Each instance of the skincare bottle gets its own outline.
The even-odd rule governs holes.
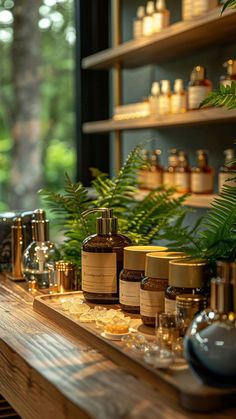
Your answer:
[[[148,1],[146,7],[146,13],[143,19],[143,36],[148,36],[153,34],[153,15],[155,10],[155,6],[154,1]]]
[[[165,115],[170,113],[171,109],[171,94],[170,81],[168,80],[162,80],[161,83],[161,94],[159,98],[159,114],[161,115]]]
[[[163,179],[163,167],[161,166],[160,161],[161,150],[158,149],[153,151],[151,157],[150,162],[150,166],[146,176],[146,186],[148,190],[154,190],[158,187],[162,185]]]
[[[226,149],[224,152],[225,158],[224,165],[220,168],[218,178],[218,186],[219,192],[222,192],[223,186],[227,185],[232,186],[236,186],[236,179],[228,181],[226,180],[231,178],[236,177],[236,164],[231,161],[235,159],[235,154],[234,149]]]
[[[170,13],[166,6],[166,4],[165,0],[157,0],[156,3],[156,10],[153,15],[153,32],[156,33],[161,31],[162,29],[167,27],[170,23]]]
[[[22,263],[23,253],[25,246],[25,232],[26,228],[25,227],[22,223],[22,218],[20,217],[16,217],[13,222],[13,224],[11,227],[11,245],[12,267],[12,273],[10,277],[10,278],[14,280],[21,279],[23,278],[22,269]]]
[[[144,6],[139,6],[137,10],[137,18],[134,20],[133,25],[133,38],[136,39],[141,38],[143,35],[143,19],[145,15],[145,10]]]
[[[190,169],[189,167],[187,154],[183,151],[179,151],[178,156],[178,165],[176,169],[175,178],[175,182],[178,192],[183,193],[191,192],[190,191]]]
[[[144,149],[142,152],[142,154],[143,166],[139,169],[138,174],[138,185],[140,189],[147,189],[147,177],[149,170],[149,151]]]
[[[222,65],[227,68],[227,74],[220,77],[220,85],[227,86],[231,86],[231,84],[233,80],[236,82],[236,60],[230,59],[225,63]]]
[[[34,241],[27,247],[23,254],[23,274],[24,278],[28,281],[30,289],[30,285],[35,284],[33,288],[49,288],[49,265],[53,263],[57,260],[58,256],[58,252],[54,244],[49,239],[49,220],[32,220],[32,224]]]
[[[210,92],[212,89],[212,83],[208,80],[206,78],[206,72],[204,67],[202,66],[195,66],[192,71],[189,84],[188,87],[188,109],[190,110],[194,110],[199,108],[200,104],[206,97]]]
[[[113,210],[109,208],[96,208],[84,212],[82,215],[84,218],[88,215],[95,212],[101,212],[101,217],[96,218],[96,233],[87,237],[82,244],[82,290],[87,301],[94,303],[110,304],[119,302],[119,275],[123,267],[123,259],[124,247],[131,245],[131,242],[129,238],[117,232],[117,218],[113,216]]]
[[[192,0],[193,16],[195,17],[199,16],[218,6],[218,0],[194,0],[193,2]]]
[[[193,1],[191,0],[182,0],[182,21],[191,20],[193,16],[193,7],[192,5]]]
[[[187,108],[187,95],[185,90],[184,89],[183,80],[181,79],[176,79],[174,85],[174,92],[171,97],[171,113],[177,114],[178,113],[182,113],[186,112]]]
[[[192,167],[191,176],[191,191],[192,193],[201,194],[209,194],[213,193],[214,173],[213,169],[212,168],[208,166],[208,155],[206,150],[198,150],[196,151],[197,157],[197,166],[193,168]]]
[[[154,82],[153,84],[152,82],[151,94],[149,97],[149,104],[150,112],[150,116],[155,118],[158,116],[159,112],[159,102],[160,90],[160,86],[159,82]]]
[[[169,155],[168,156],[168,167],[164,169],[163,176],[163,184],[169,187],[174,187],[176,183],[175,178],[176,169],[178,165],[178,160],[177,149],[173,148],[168,151]]]

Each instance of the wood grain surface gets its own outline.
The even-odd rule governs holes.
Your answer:
[[[69,333],[40,315],[34,312],[32,308],[33,299],[21,286],[1,277],[0,284],[0,392],[24,419],[81,419],[85,418],[104,419],[152,419],[174,419],[199,418],[223,419],[236,417],[236,409],[230,409],[206,415],[188,412],[180,408],[170,394],[165,394],[153,389],[143,381],[128,373],[109,360],[82,340],[73,337],[73,333]]]

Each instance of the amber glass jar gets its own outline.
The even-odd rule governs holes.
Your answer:
[[[184,294],[180,295],[176,295],[176,312],[181,322],[181,335],[184,336],[189,326],[196,314],[207,308],[208,304],[208,299],[206,296],[193,294]]]
[[[165,293],[165,312],[173,315],[176,311],[176,296],[184,294],[200,294],[209,297],[209,288],[208,283],[210,279],[210,271],[208,263],[206,260],[198,259],[192,259],[188,258],[184,260],[179,260],[171,261],[169,267],[169,285]]]
[[[156,314],[164,312],[164,304],[165,290],[168,285],[169,265],[169,261],[175,258],[180,258],[186,255],[182,252],[161,252],[155,253],[146,254],[145,278],[141,281],[140,300],[140,312],[142,321],[145,325],[155,327],[155,318]]]
[[[129,246],[124,249],[124,269],[120,272],[119,287],[119,299],[121,308],[126,311],[134,313],[139,313],[140,309],[140,284],[141,280],[145,277],[144,270],[145,272],[145,264],[146,254],[152,252],[162,252],[168,249],[166,247],[154,246]]]

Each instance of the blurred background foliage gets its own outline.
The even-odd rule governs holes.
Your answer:
[[[41,137],[43,153],[43,180],[42,187],[46,187],[56,191],[60,190],[64,184],[64,173],[68,172],[73,179],[75,174],[76,156],[74,140],[75,120],[74,84],[75,50],[75,42],[76,38],[74,22],[74,0],[42,0],[39,9],[38,27],[41,33],[41,69],[40,73],[41,89],[41,101],[42,105],[40,118],[41,124]],[[13,99],[12,70],[12,56],[11,49],[13,37],[13,17],[12,10],[14,6],[14,0],[0,0],[0,53],[1,57],[0,64],[0,211],[8,210],[7,197],[11,167],[11,155],[13,143],[11,133],[11,111]]]

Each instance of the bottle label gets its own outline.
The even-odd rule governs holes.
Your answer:
[[[213,190],[213,172],[209,173],[192,173],[191,176],[191,191],[194,193],[201,193],[212,192]]]
[[[173,172],[164,172],[163,175],[163,184],[169,186],[173,186],[171,187],[175,186],[175,173]]]
[[[169,95],[161,95],[159,98],[159,111],[160,115],[169,114],[171,110],[170,102],[170,98]]]
[[[176,172],[175,175],[175,183],[179,192],[188,192],[190,189],[190,173],[186,172],[180,173],[182,172]]]
[[[147,171],[146,176],[146,180],[145,184],[147,189],[153,190],[162,184],[162,172],[160,171]]]
[[[174,113],[178,113],[185,112],[186,110],[186,95],[184,94],[173,94],[171,98],[171,112]]]
[[[172,300],[167,298],[165,298],[165,313],[168,314],[175,314],[176,312],[176,300]]]
[[[127,305],[130,306],[139,307],[140,305],[140,282],[132,282],[121,280],[119,282],[120,296],[119,300],[121,304]]]
[[[155,317],[156,314],[164,311],[164,291],[148,291],[140,289],[140,314],[144,316],[151,317]]]
[[[116,257],[116,253],[98,253],[88,252],[82,251],[82,291],[94,293],[99,293],[108,294],[117,292],[117,280]]]
[[[142,37],[143,33],[142,34],[143,30],[143,25],[142,20],[135,20],[133,24],[133,35],[134,39],[137,39]]]
[[[192,18],[193,13],[192,0],[183,0],[182,3],[182,19],[184,20],[188,20]]]
[[[221,80],[220,83],[222,85],[225,87],[230,86],[230,88],[233,80],[225,79],[226,80]]]
[[[153,32],[160,32],[166,25],[166,21],[164,13],[154,13],[153,18]]]
[[[153,32],[153,17],[151,16],[145,16],[143,19],[143,34],[144,36],[148,36],[152,34]]]
[[[211,90],[209,86],[190,86],[188,89],[188,107],[190,110],[193,109],[198,109],[200,104],[205,98]]]
[[[229,186],[236,186],[236,178],[235,180],[227,181],[226,183],[226,180],[231,178],[236,177],[236,173],[228,172],[224,173],[224,172],[220,173],[219,174],[219,192],[221,192],[223,187],[224,186],[228,185]]]

